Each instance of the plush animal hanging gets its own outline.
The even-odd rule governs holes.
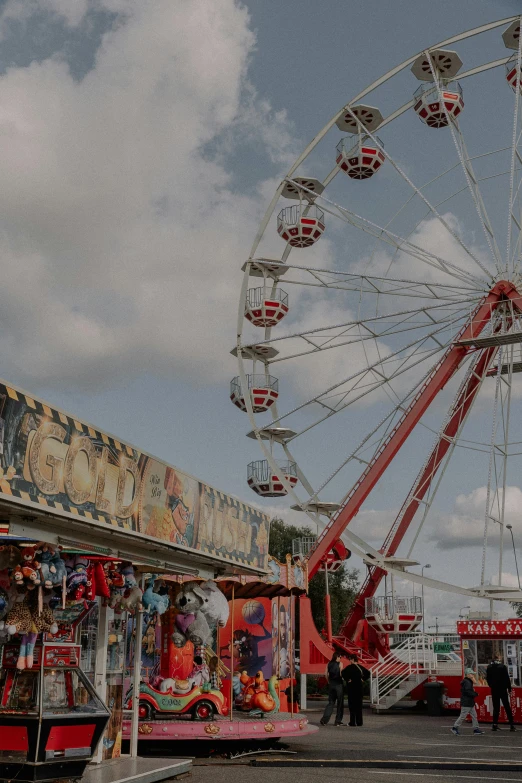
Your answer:
[[[136,609],[142,608],[142,589],[136,584],[135,586],[126,589],[119,601],[119,606],[122,610],[134,613]]]
[[[117,604],[120,609],[126,611],[133,613],[138,608],[142,609],[142,591],[137,582],[133,565],[130,563],[121,563],[120,571],[124,579],[124,592]]]
[[[21,636],[21,642],[17,665],[18,669],[32,668],[34,659],[34,649],[38,633],[43,632],[56,633],[58,629],[51,610],[47,604],[40,608],[38,599],[34,599],[34,593],[27,593],[22,601],[17,601],[8,613],[6,621],[8,634],[12,635],[17,634]]]
[[[125,588],[125,578],[117,567],[113,563],[108,565],[107,570],[108,575],[107,579],[110,591],[109,608],[115,608],[123,596]]]
[[[19,565],[22,557],[19,548],[13,545],[6,545],[4,546],[0,546],[0,571],[7,569],[12,569]]]
[[[156,613],[159,616],[165,613],[169,606],[170,602],[168,595],[162,595],[154,591],[154,586],[157,578],[154,574],[149,581],[147,587],[143,593],[142,599],[142,603],[146,611],[150,614]]]
[[[55,553],[54,549],[44,542],[40,542],[36,547],[34,551],[35,563],[40,573],[42,585],[47,589],[51,589],[53,585],[52,576],[56,569],[53,561],[53,557]]]
[[[87,568],[87,577],[88,577],[83,598],[86,601],[93,601],[95,598],[95,590],[94,567],[90,562]]]
[[[37,561],[35,559],[35,551],[33,547],[24,547],[21,551],[21,565],[23,580],[27,587],[31,588],[32,587],[39,586],[41,582]],[[16,575],[18,572],[18,567],[15,569],[15,581],[21,581]]]
[[[51,580],[53,587],[61,586],[61,598],[62,608],[65,609],[66,590],[67,574],[67,570],[65,562],[58,551],[54,551],[50,561],[50,565],[49,567]]]
[[[82,600],[87,588],[88,576],[87,569],[89,565],[89,559],[82,555],[77,555],[73,558],[69,558],[65,563],[67,571],[67,594],[68,600],[77,602]]]
[[[202,583],[192,581],[184,584],[175,599],[175,605],[179,612],[175,618],[176,631],[172,635],[173,642],[178,647],[183,647],[188,640],[198,647],[204,646],[210,635],[209,619],[213,623],[225,624],[228,617],[228,604],[225,597],[214,582],[210,581]]]

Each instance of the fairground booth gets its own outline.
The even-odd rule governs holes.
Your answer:
[[[246,646],[236,638],[239,622],[226,633],[251,582],[261,586],[250,613],[242,614],[254,637],[272,628],[272,606],[289,613],[275,648],[271,629],[269,651],[258,654],[259,671],[267,672],[262,681],[255,671],[249,692],[242,680],[243,699],[272,716],[281,702],[281,683],[286,684],[290,673],[277,662],[275,681],[260,659],[281,655],[283,638],[288,649],[292,593],[304,590],[305,574],[301,566],[268,566],[269,522],[267,516],[173,467],[2,382],[0,387],[0,779],[37,780],[90,777],[94,765],[107,760],[107,781],[145,776],[148,782],[174,776],[189,770],[190,760],[137,759],[138,726],[168,705],[168,719],[183,724],[214,725],[216,719],[230,719],[236,699],[234,673],[237,662],[244,680],[241,660],[228,661],[223,646],[234,656]],[[130,755],[122,755],[123,717],[130,740]],[[144,699],[144,687],[154,692],[155,701]],[[251,680],[252,665],[245,668]]]
[[[269,573],[264,576],[226,575],[216,578],[214,590],[208,582],[181,575],[163,578],[169,587],[170,609],[151,617],[143,638],[139,738],[142,743],[178,740],[252,740],[266,742],[317,731],[299,711],[295,674],[295,626],[297,596],[304,594],[307,586],[306,567],[288,555],[284,564],[268,557]],[[215,608],[211,610],[217,621],[213,627],[204,630],[205,635],[183,641],[185,618],[191,616],[195,593],[195,604],[200,598]],[[124,724],[124,738],[131,735],[131,725],[129,721]],[[132,687],[126,697],[129,705]],[[204,686],[194,690],[194,684]]]
[[[513,685],[510,696],[510,702],[515,722],[522,723],[522,687],[521,677],[522,655],[522,619],[516,618],[505,620],[490,619],[486,620],[466,620],[457,622],[457,631],[461,639],[463,668],[475,671],[475,688],[479,695],[476,701],[477,712],[480,720],[492,723],[493,711],[491,693],[486,680],[486,668],[496,655],[500,656],[506,665]],[[455,682],[446,682],[448,707],[454,705],[457,694],[455,694]],[[500,717],[501,722],[507,721],[503,706]]]

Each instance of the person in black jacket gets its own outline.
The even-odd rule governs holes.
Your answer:
[[[495,656],[494,660],[487,666],[486,676],[487,682],[491,690],[492,701],[493,705],[493,720],[492,731],[499,731],[498,721],[500,710],[500,701],[503,705],[510,725],[510,731],[515,731],[509,695],[512,687],[510,677],[506,666],[501,660],[499,656]]]
[[[342,676],[346,685],[350,715],[350,719],[349,726],[363,726],[363,721],[362,707],[363,703],[363,683],[370,678],[370,672],[358,662],[357,654],[352,654],[348,656],[350,663],[343,671]]]
[[[320,721],[321,725],[326,726],[332,714],[335,704],[337,706],[335,726],[343,726],[344,703],[343,686],[343,680],[341,674],[341,656],[339,652],[334,652],[332,658],[328,664],[327,668],[328,688],[328,703],[324,711],[323,716]]]

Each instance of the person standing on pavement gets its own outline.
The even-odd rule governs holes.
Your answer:
[[[475,705],[475,700],[478,695],[474,688],[474,671],[469,668],[465,670],[465,676],[461,683],[461,710],[460,714],[451,730],[453,734],[460,735],[459,727],[468,715],[471,717],[474,734],[484,734],[485,732],[480,729],[477,717]]]
[[[509,674],[507,668],[498,655],[496,655],[488,666],[486,673],[486,679],[491,691],[493,707],[493,720],[492,731],[499,731],[498,722],[501,702],[504,707],[510,726],[510,731],[515,731],[512,711],[510,703],[510,694],[512,686]]]
[[[328,702],[320,722],[324,727],[329,721],[335,705],[337,706],[336,713],[335,726],[343,726],[344,703],[343,684],[343,680],[341,674],[341,654],[338,652],[334,652],[332,658],[328,664],[326,674],[328,681]]]
[[[342,672],[342,676],[346,686],[350,716],[349,726],[363,726],[363,721],[362,707],[363,705],[363,683],[370,678],[370,672],[358,662],[358,658],[356,654],[348,655],[349,663]]]

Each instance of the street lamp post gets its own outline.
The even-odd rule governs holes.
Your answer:
[[[509,524],[505,526],[510,532],[512,540],[512,543],[515,561],[517,576],[519,590],[521,587],[519,571],[517,558],[513,532],[512,525]]]
[[[470,610],[470,605],[468,605],[460,608],[459,613],[459,618],[463,618],[464,616],[461,611],[466,609]]]
[[[425,615],[424,592],[424,583],[422,583],[421,586],[422,607],[423,615],[422,625],[423,635],[425,632]],[[423,576],[424,569],[426,569],[431,568],[431,564],[425,564],[421,569],[421,579]]]

